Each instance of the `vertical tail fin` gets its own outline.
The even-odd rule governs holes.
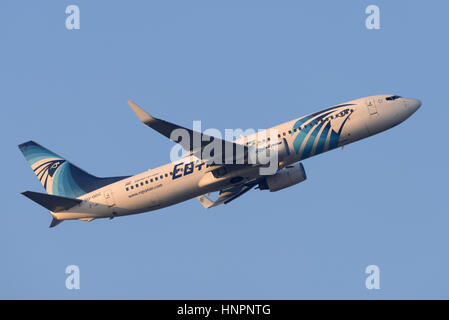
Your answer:
[[[72,198],[76,198],[87,193],[125,178],[125,177],[98,178],[88,173],[67,161],[67,160],[38,144],[33,141],[30,141],[19,145],[19,148],[48,194]]]

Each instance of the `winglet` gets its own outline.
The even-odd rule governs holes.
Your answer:
[[[147,124],[155,120],[155,118],[153,117],[133,102],[129,100],[128,103],[128,104],[138,117],[144,124]]]

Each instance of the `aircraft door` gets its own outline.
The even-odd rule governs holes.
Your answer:
[[[367,98],[366,101],[365,101],[370,115],[374,115],[378,113],[377,112],[376,103],[374,98]]]

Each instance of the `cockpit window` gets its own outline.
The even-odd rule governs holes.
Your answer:
[[[392,95],[394,96],[386,97],[386,100],[391,100],[389,101],[395,100],[401,98],[401,96],[396,95]]]

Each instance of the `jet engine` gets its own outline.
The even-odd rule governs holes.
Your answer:
[[[294,185],[304,181],[307,177],[302,163],[294,163],[296,164],[289,165],[277,171],[277,173],[271,176],[267,176],[259,185],[259,190],[269,190],[272,192],[280,190]]]

